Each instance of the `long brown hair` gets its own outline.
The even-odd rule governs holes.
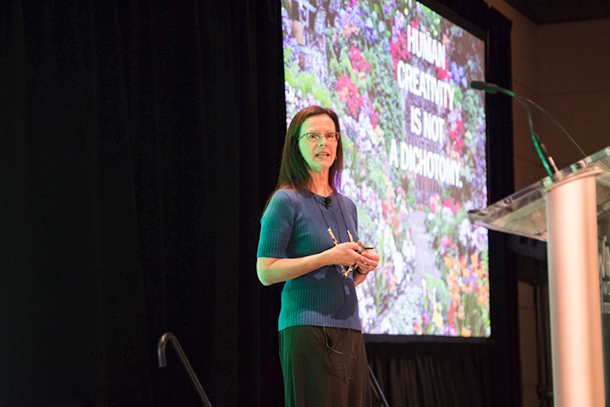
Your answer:
[[[317,106],[310,106],[299,111],[293,118],[287,131],[282,156],[278,180],[275,191],[284,188],[292,189],[300,192],[308,188],[311,178],[308,165],[302,155],[299,148],[299,141],[301,126],[306,119],[312,116],[324,114],[330,117],[334,122],[336,131],[340,133],[340,127],[337,114],[333,110]],[[336,159],[329,170],[329,177],[328,182],[333,191],[337,191],[337,186],[340,185],[341,173],[343,166],[343,154],[341,137],[339,137],[336,154]]]

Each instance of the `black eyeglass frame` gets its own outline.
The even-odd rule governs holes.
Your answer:
[[[298,137],[299,140],[305,137],[309,142],[319,142],[320,138],[323,136],[326,142],[338,142],[341,136],[341,132],[330,132],[324,133],[312,132],[308,132]]]

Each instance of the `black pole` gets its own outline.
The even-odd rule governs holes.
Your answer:
[[[163,368],[167,366],[165,351],[166,345],[169,342],[173,343],[175,349],[180,359],[196,389],[196,390],[203,402],[205,407],[212,407],[212,406],[187,358],[180,345],[177,339],[173,333],[168,332],[161,337],[158,344],[158,350],[159,366]]]

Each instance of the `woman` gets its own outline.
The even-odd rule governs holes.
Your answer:
[[[358,239],[356,207],[352,201],[337,192],[343,161],[340,129],[337,115],[332,110],[312,105],[302,110],[293,117],[286,136],[277,188],[270,200],[261,221],[261,231],[258,250],[257,271],[259,279],[264,285],[285,282],[279,320],[280,356],[284,379],[286,406],[371,406],[371,396],[366,355],[361,331],[355,287],[366,279],[368,273],[378,267],[379,255],[369,248],[365,248]]]

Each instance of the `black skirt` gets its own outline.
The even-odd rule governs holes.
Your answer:
[[[283,374],[286,406],[295,407],[370,407],[372,403],[372,391],[369,379],[369,370],[363,338],[360,331],[351,329],[310,326],[296,326],[285,329],[279,332],[280,358]]]

